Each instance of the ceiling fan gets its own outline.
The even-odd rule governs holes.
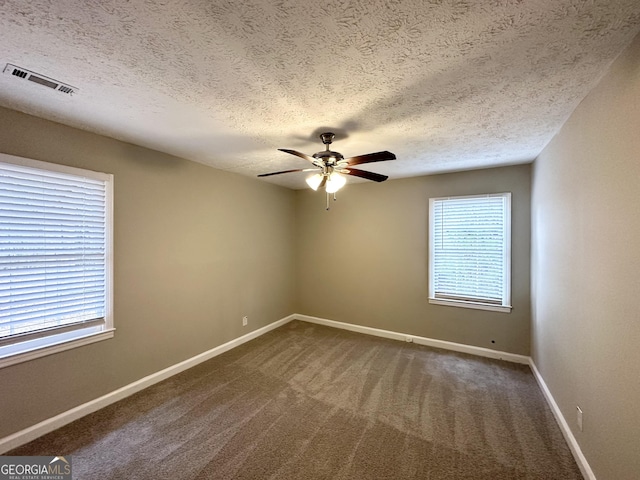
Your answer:
[[[284,149],[279,150],[302,158],[313,164],[314,168],[287,170],[257,175],[263,177],[287,173],[316,171],[317,173],[308,177],[305,182],[314,190],[325,187],[327,194],[334,194],[345,185],[346,179],[342,174],[354,176],[377,182],[385,181],[389,176],[353,168],[353,165],[382,161],[395,160],[396,156],[392,152],[384,151],[346,158],[340,153],[330,150],[330,145],[336,135],[331,132],[326,132],[319,135],[326,149],[310,156],[294,150]]]

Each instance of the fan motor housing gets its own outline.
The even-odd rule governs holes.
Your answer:
[[[314,158],[322,160],[326,164],[332,165],[344,160],[344,156],[338,152],[331,151],[329,150],[318,152],[312,155]]]

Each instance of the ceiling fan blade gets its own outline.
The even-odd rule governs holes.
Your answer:
[[[381,182],[387,180],[389,176],[379,174],[377,173],[350,168],[342,169],[341,173],[358,177],[363,178],[377,182]]]
[[[317,189],[320,189],[324,187],[327,182],[327,176],[323,176],[322,180]]]
[[[286,149],[277,149],[280,151],[294,155],[304,159],[314,164],[315,166],[315,159],[312,157],[303,153],[294,150]]]
[[[392,153],[388,151],[383,151],[374,153],[351,157],[344,160],[347,165],[356,165],[366,163],[377,162],[382,161],[395,160],[396,156]]]
[[[291,169],[293,170],[288,170],[275,172],[262,174],[256,175],[259,177],[265,177],[269,176],[295,172],[301,172],[307,170],[311,170],[309,169]]]

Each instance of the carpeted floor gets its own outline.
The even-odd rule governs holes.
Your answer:
[[[346,479],[411,479],[564,480],[583,479],[528,366],[471,356],[294,321],[261,337],[8,453],[7,455],[72,455],[75,479],[171,479]]]

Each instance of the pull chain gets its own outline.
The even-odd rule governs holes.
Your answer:
[[[327,211],[330,210],[330,194],[328,193],[326,193],[326,209]],[[337,201],[337,196],[335,192],[333,194],[333,201]]]

